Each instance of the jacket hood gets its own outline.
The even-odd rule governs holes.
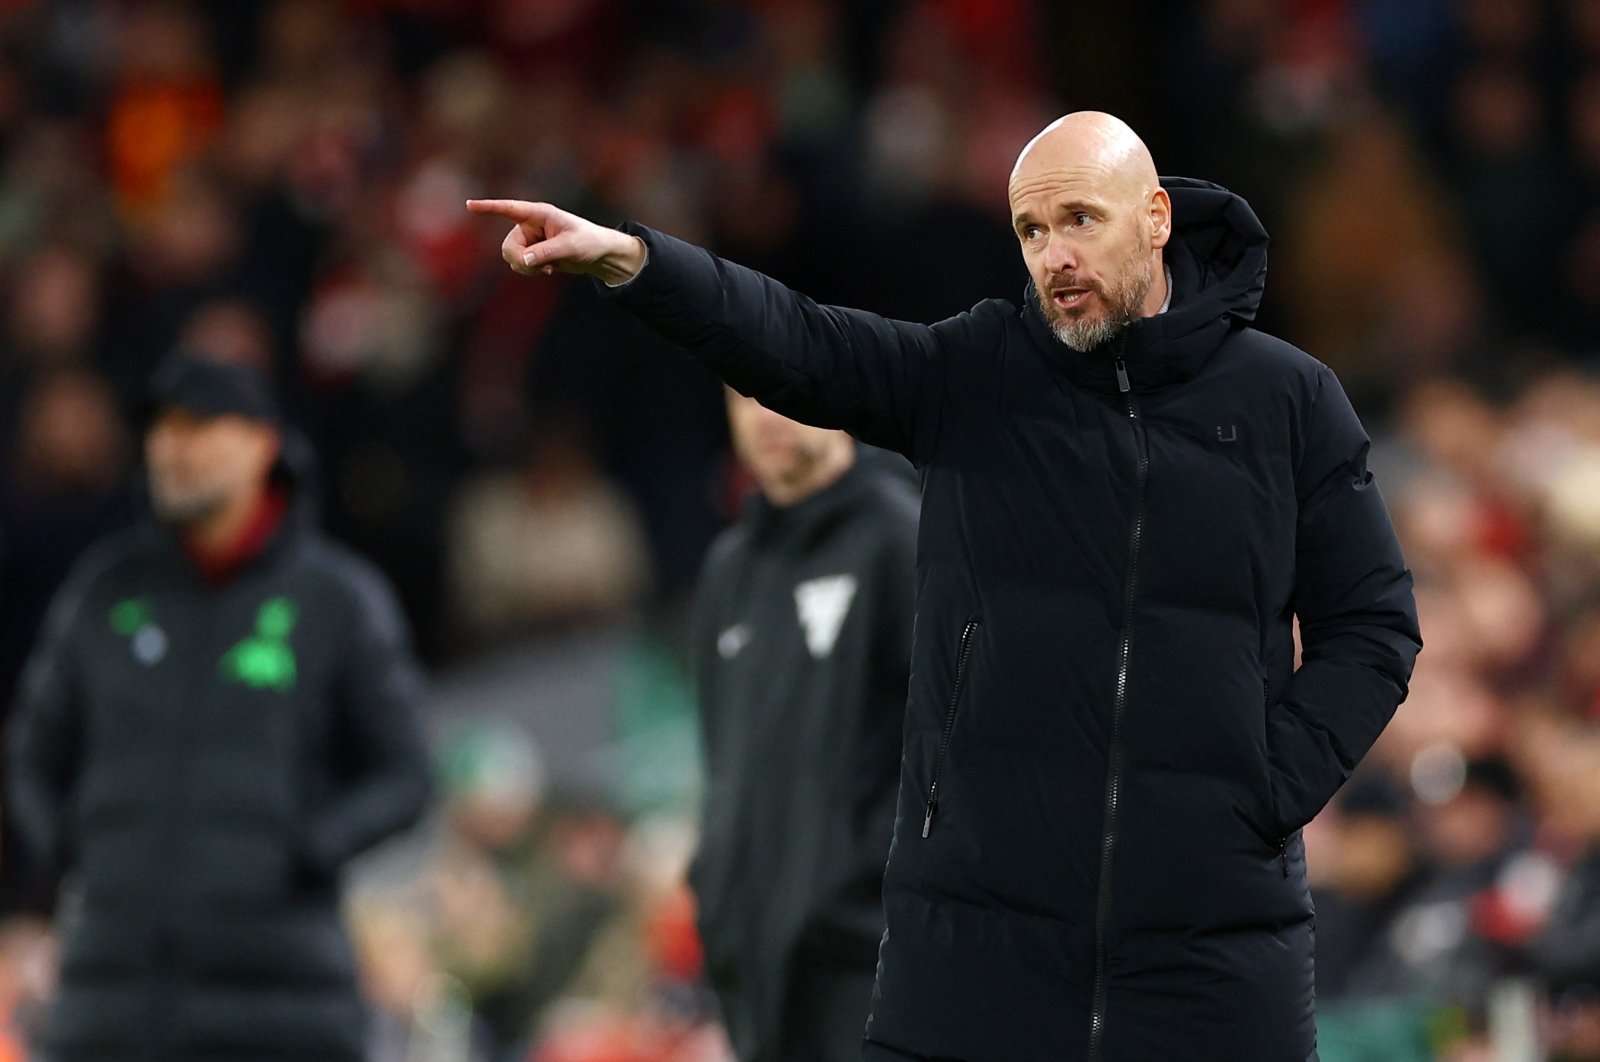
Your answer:
[[[1105,344],[1086,352],[1073,351],[1056,339],[1043,317],[1032,281],[1025,290],[1023,313],[1030,335],[1079,382],[1100,390],[1117,391],[1114,360],[1123,358],[1133,390],[1149,390],[1187,378],[1197,372],[1228,333],[1254,320],[1265,285],[1268,235],[1244,199],[1216,184],[1182,177],[1163,177],[1160,182],[1172,199],[1174,229],[1163,258],[1172,275],[1172,301],[1167,313],[1137,320]]]

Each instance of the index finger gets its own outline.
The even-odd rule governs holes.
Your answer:
[[[519,223],[538,220],[548,217],[552,209],[548,204],[506,199],[472,199],[466,201],[466,208],[474,214],[499,216]]]

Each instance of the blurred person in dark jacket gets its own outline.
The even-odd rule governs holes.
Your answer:
[[[98,374],[84,368],[66,368],[40,374],[24,393],[4,457],[4,474],[0,479],[0,600],[4,600],[5,622],[0,629],[0,703],[11,704],[14,685],[48,603],[77,556],[95,540],[132,522],[132,493],[127,486],[127,434],[110,388]]]
[[[917,497],[907,477],[886,466],[890,457],[859,458],[854,441],[844,432],[805,426],[729,390],[728,413],[735,453],[757,484],[739,520],[715,542],[699,578],[691,649],[703,739],[706,785],[699,850],[691,869],[708,977],[717,993],[731,1040],[742,1062],[830,1062],[858,1058],[883,928],[881,883],[893,821],[911,637]]]
[[[1405,697],[1420,639],[1409,573],[1366,458],[1370,441],[1334,373],[1303,351],[1251,327],[1265,287],[1267,233],[1244,200],[1209,182],[1158,176],[1147,147],[1114,116],[1084,111],[1053,122],[1022,150],[1008,185],[1012,224],[1032,280],[1020,303],[993,299],[931,327],[816,303],[768,278],[638,224],[608,230],[546,204],[484,200],[468,207],[514,221],[502,254],[518,273],[579,272],[595,277],[615,301],[775,411],[905,453],[923,474],[915,631],[898,808],[883,889],[887,921],[867,1031],[869,1058],[979,1062],[1308,1061],[1316,1052],[1311,905],[1300,832],[1351,774]],[[944,269],[937,233],[908,232],[892,254],[919,269]]]
[[[365,1022],[350,945],[340,920],[338,874],[346,860],[418,819],[429,792],[417,673],[391,592],[380,573],[315,529],[306,461],[281,429],[267,382],[255,369],[177,354],[153,376],[145,447],[154,520],[91,547],[56,597],[23,678],[18,714],[9,734],[12,806],[27,843],[71,875],[59,919],[64,943],[60,991],[44,1040],[52,1062],[128,1059],[361,1059]]]
[[[1562,720],[1554,725],[1533,725],[1544,732],[1525,751],[1551,838],[1564,859],[1557,890],[1544,923],[1528,942],[1526,952],[1529,967],[1547,992],[1550,1005],[1550,1052],[1558,1062],[1591,1062],[1600,1058],[1600,735],[1586,724]]]

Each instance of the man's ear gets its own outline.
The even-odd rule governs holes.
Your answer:
[[[1166,189],[1158,187],[1151,195],[1148,209],[1151,226],[1151,249],[1161,249],[1170,241],[1172,226],[1172,211],[1170,197]]]

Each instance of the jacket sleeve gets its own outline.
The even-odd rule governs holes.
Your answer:
[[[24,846],[44,871],[62,869],[70,859],[66,815],[82,757],[84,724],[80,677],[74,646],[78,619],[98,565],[85,559],[63,585],[51,603],[39,637],[23,671],[7,739],[10,812]]]
[[[1326,367],[1321,367],[1296,479],[1299,508],[1293,607],[1299,621],[1302,662],[1268,717],[1267,736],[1276,824],[1286,835],[1301,827],[1318,813],[1369,750],[1405,696],[1415,657],[1422,648],[1410,577],[1380,491],[1365,464],[1370,442],[1338,381]]]
[[[315,872],[330,874],[362,851],[417,822],[431,798],[428,750],[421,705],[422,679],[411,652],[405,624],[388,586],[376,572],[363,568],[355,578],[354,628],[350,635],[350,647],[333,705],[334,786],[330,795],[311,813],[305,840],[305,860]]]
[[[645,240],[648,250],[647,264],[629,283],[601,290],[666,338],[679,344],[736,390],[793,419],[818,426],[843,429],[866,442],[898,451],[920,466],[933,450],[944,395],[947,352],[972,338],[972,314],[964,314],[932,326],[896,321],[862,311],[820,305],[762,274],[727,261],[697,247],[630,222],[622,229]]]

